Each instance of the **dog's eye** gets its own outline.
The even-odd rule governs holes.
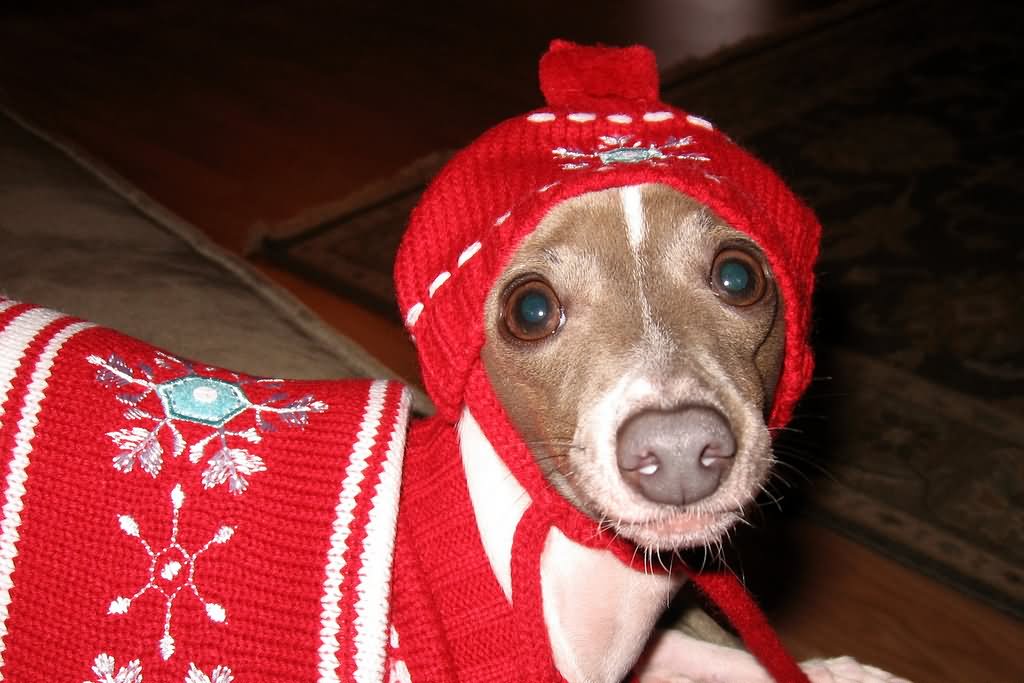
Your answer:
[[[746,251],[736,248],[725,248],[717,254],[712,265],[711,280],[711,287],[718,296],[733,306],[749,306],[762,299],[767,289],[767,279],[763,268],[758,259]]]
[[[502,321],[508,333],[513,337],[522,341],[537,341],[556,333],[564,321],[564,316],[560,302],[554,290],[542,279],[530,279],[513,285],[505,298]]]

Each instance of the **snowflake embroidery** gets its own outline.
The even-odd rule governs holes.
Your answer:
[[[132,660],[125,666],[114,672],[116,664],[114,658],[106,653],[101,653],[96,658],[92,667],[96,679],[82,683],[143,683],[142,666],[138,659]],[[234,677],[231,669],[225,666],[216,666],[208,676],[193,663],[191,663],[184,679],[184,683],[232,683]]]
[[[141,662],[137,659],[132,660],[115,672],[116,663],[113,657],[106,653],[101,653],[95,659],[92,668],[95,677],[94,681],[86,681],[82,683],[143,683]]]
[[[114,468],[126,474],[132,472],[136,465],[154,478],[161,472],[165,452],[177,459],[187,448],[190,462],[197,463],[206,458],[206,467],[202,474],[203,487],[209,489],[225,483],[230,493],[241,494],[247,489],[250,476],[266,469],[263,459],[245,446],[261,442],[261,433],[276,431],[276,424],[267,417],[272,416],[288,427],[305,427],[311,414],[325,411],[329,407],[309,394],[292,401],[281,391],[263,403],[252,403],[243,388],[248,384],[259,384],[277,390],[282,384],[281,380],[266,379],[248,380],[232,373],[232,381],[200,374],[192,364],[159,352],[151,365],[142,362],[135,370],[114,353],[105,359],[95,355],[87,356],[88,363],[98,366],[96,380],[105,387],[116,390],[116,399],[128,407],[124,415],[126,420],[149,423],[106,433],[120,452],[112,458]],[[210,434],[189,445],[178,425],[183,422],[209,427]],[[253,411],[255,427],[230,429],[234,419],[248,411]],[[154,393],[158,397],[161,413],[143,407],[143,402]],[[157,368],[169,372],[171,379],[160,381],[156,379]],[[213,372],[213,368],[205,367],[202,372]]]
[[[412,683],[411,675],[404,661],[399,659],[393,659],[390,664],[389,671],[389,676],[388,683]]]
[[[194,663],[190,663],[190,668],[185,678],[185,683],[232,683],[234,677],[231,669],[225,666],[218,666],[213,669],[209,676],[196,667]]]
[[[388,683],[412,683],[411,675],[405,662],[396,655],[399,653],[399,634],[393,625],[390,630],[390,641],[391,651],[388,660]]]
[[[150,559],[147,582],[132,597],[118,596],[108,606],[108,615],[126,614],[136,600],[149,591],[157,592],[165,601],[165,613],[163,635],[159,643],[159,650],[163,659],[168,660],[175,651],[175,642],[171,632],[171,619],[174,603],[183,591],[191,592],[202,605],[210,622],[224,623],[227,616],[225,608],[220,604],[206,600],[202,595],[194,580],[196,561],[215,544],[221,545],[227,543],[233,536],[235,529],[228,525],[221,526],[203,546],[193,553],[189,553],[177,540],[181,510],[186,497],[179,483],[171,490],[172,514],[172,529],[170,539],[162,548],[156,549],[141,535],[138,523],[132,516],[125,514],[118,516],[119,525],[124,535],[137,539]]]
[[[662,144],[650,143],[645,146],[640,140],[630,142],[632,135],[621,136],[599,136],[600,143],[595,151],[590,152],[562,147],[553,148],[552,153],[555,158],[565,160],[561,168],[568,170],[595,168],[599,171],[608,170],[616,165],[644,163],[657,166],[664,166],[666,161],[674,159],[701,162],[707,162],[711,159],[702,153],[681,151],[693,145],[693,137],[687,136],[682,138],[670,137]]]

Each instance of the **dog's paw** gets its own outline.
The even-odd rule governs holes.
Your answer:
[[[802,663],[801,667],[813,683],[911,683],[907,680],[874,667],[864,665],[851,657],[845,656],[824,660],[810,660]]]

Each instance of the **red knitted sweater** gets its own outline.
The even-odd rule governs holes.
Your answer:
[[[385,660],[389,639],[389,579],[409,400],[404,387],[387,381],[301,382],[259,379],[184,361],[120,334],[49,311],[0,299],[0,467],[4,473],[2,529],[0,533],[0,679],[15,681],[84,681],[106,683],[385,680]]]
[[[577,541],[617,553],[628,562],[634,550],[594,531],[594,524],[538,494],[518,527],[513,553],[513,604],[509,604],[492,573],[475,524],[454,424],[439,418],[418,421],[406,435],[408,391],[387,381],[287,381],[255,378],[183,360],[123,335],[46,309],[0,299],[0,467],[5,474],[0,550],[0,677],[14,681],[70,680],[103,683],[192,683],[340,681],[558,681],[543,623],[539,568],[544,539],[554,524]],[[734,578],[698,574],[696,580],[721,607],[780,681],[805,681]],[[514,473],[533,492],[535,469],[482,374],[471,379],[472,407]]]

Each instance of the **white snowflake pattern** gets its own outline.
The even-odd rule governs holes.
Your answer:
[[[95,678],[91,681],[86,681],[82,683],[143,683],[141,660],[135,659],[130,661],[124,666],[115,671],[116,663],[113,657],[106,653],[101,653],[95,658],[92,668]]]
[[[388,659],[388,683],[412,683],[411,675],[405,662],[398,656],[400,644],[398,631],[393,625],[390,630],[389,638],[391,650]]]
[[[615,136],[604,135],[599,137],[600,142],[597,149],[588,152],[583,150],[558,147],[552,150],[553,157],[564,160],[562,168],[568,170],[597,168],[598,172],[608,170],[617,165],[643,163],[656,166],[663,166],[670,160],[680,160],[698,162],[707,162],[711,160],[707,155],[693,151],[685,151],[693,145],[694,141],[691,136],[680,138],[670,137],[662,144],[641,142],[629,135]],[[718,181],[717,177],[705,174],[708,178]]]
[[[82,683],[143,683],[142,665],[138,659],[132,660],[125,666],[114,672],[116,664],[114,658],[106,653],[101,653],[95,658],[92,668],[95,678],[91,681],[86,681]],[[208,676],[193,663],[190,663],[189,668],[182,683],[232,683],[234,677],[231,669],[225,666],[216,666]]]
[[[407,666],[403,660],[398,659],[394,659],[390,662],[389,671],[389,678],[388,683],[412,683],[412,678]]]
[[[276,431],[277,425],[271,416],[287,427],[305,427],[311,414],[327,411],[328,405],[308,395],[292,400],[280,390],[263,403],[252,403],[243,388],[248,384],[259,384],[274,391],[282,386],[282,380],[264,379],[244,379],[232,373],[230,381],[208,375],[214,368],[199,368],[167,354],[157,353],[152,364],[141,363],[134,369],[115,353],[104,359],[93,354],[87,357],[88,362],[97,366],[96,380],[105,387],[116,391],[116,399],[127,407],[123,418],[143,424],[106,433],[120,452],[112,458],[114,468],[123,473],[131,473],[136,466],[154,478],[161,472],[165,454],[177,458],[187,450],[190,463],[206,460],[206,466],[200,478],[206,489],[225,484],[232,494],[245,493],[252,475],[267,470],[263,459],[246,446],[262,441],[262,433]],[[210,434],[189,445],[178,426],[182,422],[210,427]],[[230,429],[236,417],[248,411],[253,411],[255,427]],[[143,408],[143,402],[154,393],[159,398],[162,414]],[[170,378],[157,382],[157,369]]]
[[[225,666],[218,666],[213,669],[209,675],[198,669],[193,662],[185,678],[185,683],[232,683],[234,677],[231,669]]]
[[[175,642],[171,632],[171,620],[174,603],[183,591],[190,592],[202,604],[209,621],[223,624],[227,618],[226,609],[221,605],[204,598],[195,582],[195,562],[214,545],[225,545],[233,536],[235,528],[227,525],[221,526],[205,544],[191,554],[177,541],[181,510],[184,505],[185,495],[179,483],[171,490],[172,516],[172,529],[170,539],[162,548],[156,549],[142,536],[138,523],[131,515],[123,514],[118,517],[119,526],[125,535],[137,539],[150,560],[148,571],[148,581],[132,597],[118,596],[108,605],[108,615],[125,615],[136,600],[151,590],[162,596],[165,604],[165,613],[163,635],[159,643],[159,653],[165,661],[175,653]]]

